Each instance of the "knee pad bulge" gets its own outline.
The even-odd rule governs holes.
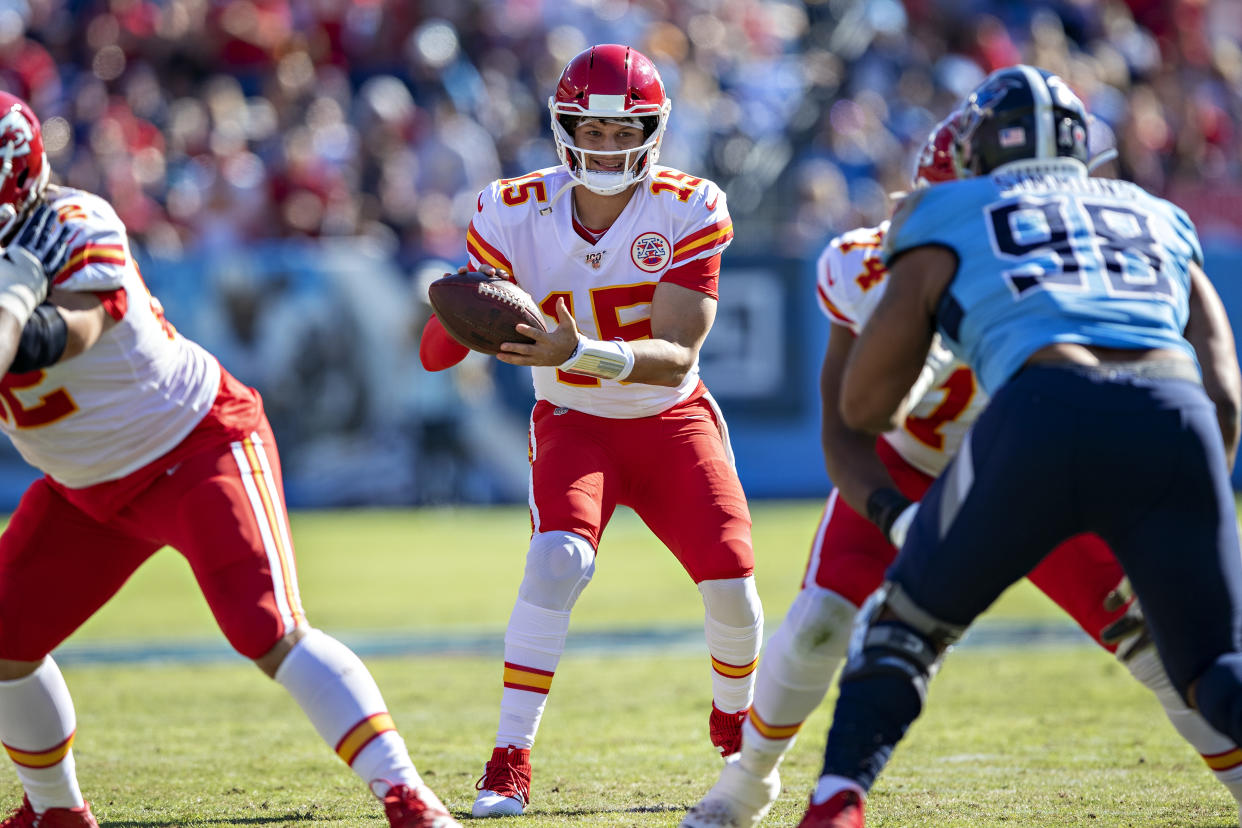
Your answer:
[[[542,608],[564,612],[571,608],[595,571],[595,550],[585,538],[569,532],[545,532],[533,535],[527,556],[524,577],[519,590],[519,598]]]

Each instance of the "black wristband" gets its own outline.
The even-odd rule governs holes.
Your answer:
[[[17,350],[8,371],[10,373],[22,373],[48,367],[58,362],[63,354],[67,343],[67,324],[54,305],[46,302],[36,308],[22,330]]]
[[[913,502],[898,491],[892,488],[885,487],[874,490],[868,497],[866,505],[867,518],[881,530],[887,539],[890,530],[897,517]]]

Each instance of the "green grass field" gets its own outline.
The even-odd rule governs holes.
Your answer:
[[[321,742],[284,691],[239,657],[201,662],[89,663],[88,655],[135,642],[177,648],[222,641],[182,559],[167,549],[146,565],[111,603],[69,641],[61,660],[78,712],[77,764],[84,791],[104,827],[251,825],[378,826],[385,824],[376,802]],[[1237,806],[1165,720],[1156,702],[1105,654],[1086,646],[1028,647],[1022,650],[966,646],[952,655],[933,685],[927,710],[895,755],[868,803],[870,826],[1236,826]],[[496,821],[495,826],[672,826],[715,780],[720,765],[705,736],[710,687],[705,651],[692,634],[702,621],[699,593],[634,515],[622,511],[604,537],[597,575],[576,608],[569,652],[562,661],[534,755],[533,802],[525,819]],[[494,734],[500,690],[499,645],[522,569],[527,527],[524,509],[504,508],[297,514],[293,517],[304,603],[314,624],[348,641],[492,640],[496,654],[366,657],[421,771],[460,818],[466,816]],[[795,593],[820,503],[754,504],[758,584],[772,631]],[[795,825],[817,773],[830,707],[825,704],[808,723],[782,770],[786,788],[765,825]],[[1005,595],[982,622],[1063,622],[1056,607],[1022,584]],[[688,633],[674,645],[602,650],[573,646],[594,631],[664,629]],[[11,774],[4,795],[16,803],[20,790]]]

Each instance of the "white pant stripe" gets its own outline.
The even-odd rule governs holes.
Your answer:
[[[710,393],[705,392],[703,398],[707,403],[713,412],[720,432],[725,451],[726,457],[731,467],[736,473],[736,466],[735,457],[732,448],[727,425],[722,411],[719,406]]]
[[[277,610],[287,631],[292,630],[296,625],[292,609],[289,605],[284,580],[285,572],[272,531],[272,527],[256,484],[254,472],[241,442],[234,442],[231,447],[234,458],[238,465],[241,479],[249,500],[252,512],[258,526],[272,575],[273,587]]]
[[[262,438],[257,432],[250,434],[263,474],[264,482],[275,511],[273,518],[280,535],[281,545],[285,551],[286,583],[294,614],[300,618],[304,618],[304,611],[301,604],[299,584],[296,568],[296,561],[282,492],[272,471]]]
[[[529,423],[528,431],[530,444],[530,471],[528,477],[528,503],[531,513],[534,533],[538,534],[541,530],[540,525],[540,518],[535,496],[533,474],[534,462],[537,456],[538,450],[532,408],[532,413]]]
[[[839,498],[839,489],[834,487],[831,491],[827,500],[813,539],[807,571],[804,577],[803,587],[810,587],[816,585],[816,576],[820,564],[822,547],[825,534]]]

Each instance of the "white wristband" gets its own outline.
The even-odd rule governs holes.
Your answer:
[[[0,258],[0,308],[7,310],[16,318],[20,324],[24,325],[38,305],[47,297],[47,280],[40,263],[32,254],[20,248],[11,247]]]
[[[620,381],[626,379],[634,368],[635,358],[631,345],[621,340],[603,341],[588,338],[580,334],[576,348],[569,358],[559,366],[560,370],[593,377]]]

